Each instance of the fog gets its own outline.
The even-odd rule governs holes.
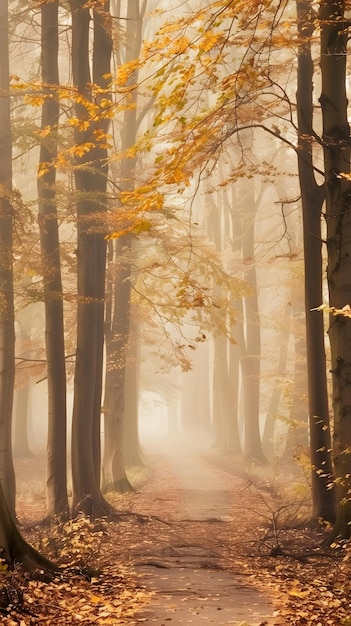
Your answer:
[[[132,392],[126,390],[124,402],[120,401],[118,421],[137,421],[140,444],[144,452],[156,445],[169,454],[173,445],[215,450],[224,455],[258,461],[271,460],[288,455],[292,459],[295,451],[307,442],[307,417],[303,298],[302,229],[295,152],[279,139],[279,132],[293,142],[295,129],[290,123],[290,110],[282,108],[277,119],[281,128],[275,137],[258,129],[247,129],[223,143],[208,171],[192,177],[177,189],[163,190],[165,213],[155,216],[151,229],[133,240],[131,280],[132,286],[129,345],[114,357],[113,367],[123,369],[126,351],[126,371],[135,369],[135,386]],[[17,357],[43,363],[16,374],[16,392],[30,386],[26,411],[29,448],[37,454],[46,454],[48,400],[45,366],[44,304],[31,293],[41,289],[42,278],[35,259],[34,268],[19,278]],[[66,209],[73,201],[70,181],[60,209],[60,244],[62,248],[67,363],[71,362],[67,377],[68,451],[70,447],[73,396],[73,373],[75,348],[76,284],[76,224]],[[173,132],[166,129],[140,160],[131,185],[143,184],[154,166],[154,158],[159,163],[173,144]],[[14,164],[16,180],[25,201],[32,202],[36,193],[33,172],[37,166],[37,155],[15,146],[21,157]],[[195,81],[193,94],[189,83],[187,117],[217,102],[217,89],[199,89]],[[143,126],[132,129],[131,146],[141,133],[153,127],[154,106],[149,106],[146,93],[142,92],[138,103]],[[144,35],[150,42],[169,11],[168,6],[164,13],[144,16]],[[70,53],[65,34],[60,50],[63,81],[67,79],[67,58]],[[296,80],[290,72],[283,78],[285,96],[295,98]],[[108,269],[108,276],[116,277],[124,259],[116,258]],[[231,54],[231,71],[240,66],[242,49]],[[40,56],[35,46],[22,43],[32,62]],[[275,51],[277,61],[289,61],[290,50]],[[119,138],[124,118],[118,117],[114,131]],[[140,68],[140,81],[146,80],[151,70]],[[218,77],[226,76],[227,66],[218,64]],[[69,18],[63,11],[61,27],[66,30]],[[130,53],[121,45],[119,63]],[[270,126],[275,117],[268,106],[266,113]],[[172,85],[164,82],[164,96],[172,92]],[[17,71],[27,70],[24,54]],[[102,405],[102,451],[104,444],[104,409]],[[183,16],[183,4],[171,12]],[[189,60],[197,54],[189,49]],[[28,117],[32,110],[23,109]]]

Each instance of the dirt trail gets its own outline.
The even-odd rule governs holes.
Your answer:
[[[152,445],[146,448],[152,470],[152,478],[142,490],[152,508],[147,512],[166,521],[165,529],[160,528],[158,537],[154,539],[148,535],[144,551],[136,565],[142,583],[148,590],[152,589],[156,593],[147,608],[133,620],[133,624],[144,623],[158,626],[191,624],[196,626],[206,623],[226,626],[243,624],[253,626],[275,624],[272,606],[259,590],[251,571],[246,571],[239,560],[235,562],[235,522],[240,520],[239,513],[244,511],[246,495],[243,491],[243,480],[217,467],[200,455],[194,458],[193,453],[184,448],[168,446],[163,441],[161,446]],[[226,557],[230,559],[233,566],[227,568]],[[233,546],[233,552],[228,554],[228,545]],[[172,526],[167,530],[167,519]]]

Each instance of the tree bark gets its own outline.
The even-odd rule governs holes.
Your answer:
[[[105,325],[105,331],[107,348],[106,352],[107,358],[104,407],[105,411],[105,441],[103,467],[103,480],[104,488],[112,488],[125,491],[132,489],[125,473],[123,449],[125,423],[131,419],[135,419],[135,414],[130,416],[127,410],[125,394],[126,388],[127,357],[131,310],[130,303],[132,272],[132,267],[131,263],[133,243],[131,235],[125,235],[120,237],[113,247],[113,261],[118,263],[119,269],[110,293],[114,303],[110,318]],[[127,42],[125,61],[129,62],[137,58],[140,52],[142,23],[143,14],[140,10],[139,0],[130,0],[127,5],[126,22],[126,30]],[[137,90],[134,89],[131,95],[135,106],[125,111],[123,125],[121,134],[122,152],[126,152],[135,143],[138,126],[137,117]],[[136,158],[122,158],[119,171],[120,177],[119,188],[123,191],[133,190],[135,180]],[[137,71],[130,79],[130,84],[135,84],[137,80]]]
[[[297,2],[298,26],[301,42],[299,47],[297,85],[298,144],[298,165],[301,194],[303,223],[306,335],[306,351],[308,370],[309,424],[311,461],[312,465],[312,516],[315,520],[320,517],[332,521],[335,515],[335,495],[332,488],[332,469],[330,452],[331,442],[327,388],[323,314],[311,310],[319,306],[323,299],[322,272],[322,259],[321,212],[326,190],[317,185],[314,173],[312,152],[313,132],[313,64],[311,54],[311,38],[313,30],[312,10],[308,2]]]
[[[215,337],[213,341],[214,345],[214,352],[212,377],[213,381],[212,424],[214,432],[214,445],[224,450],[235,454],[240,452],[240,445],[238,425],[239,369],[239,360],[232,357],[238,357],[237,345],[234,350],[226,337]],[[222,252],[223,246],[223,231],[227,232],[225,221],[230,222],[225,210],[228,206],[223,205],[223,213],[219,213],[220,202],[215,203],[212,195],[208,195],[206,200],[208,207],[208,233],[214,242],[218,252]],[[215,295],[221,295],[222,288],[215,285],[214,290]],[[234,214],[229,206],[231,217],[234,220]]]
[[[227,337],[214,337],[213,382],[213,425],[215,433],[215,440],[214,445],[219,448],[226,451],[228,450],[229,438],[230,407],[229,402],[229,377],[228,356],[227,352],[228,348],[228,342]]]
[[[13,261],[13,218],[12,195],[12,147],[9,86],[8,16],[7,0],[0,0],[0,27],[2,34],[2,43],[0,55],[0,89],[2,95],[0,99],[0,252],[0,407],[0,481],[10,513],[14,516],[15,508],[15,479],[12,456],[12,417],[15,371],[15,339],[14,316]]]
[[[68,519],[69,511],[67,488],[67,470],[66,466],[67,448],[66,369],[65,365],[64,322],[58,224],[55,187],[56,179],[56,171],[53,162],[57,154],[57,143],[55,139],[59,120],[59,102],[56,92],[59,83],[58,66],[58,0],[41,5],[41,68],[46,98],[42,106],[41,129],[51,126],[52,132],[49,137],[41,141],[39,162],[47,171],[42,176],[39,168],[39,176],[37,180],[39,221],[45,308],[45,335],[47,362],[48,400],[47,483],[47,513],[49,517],[58,516]]]
[[[25,570],[33,574],[37,571],[41,576],[44,572],[50,574],[58,570],[55,564],[42,555],[25,541],[18,530],[13,517],[10,512],[4,495],[1,483],[0,484],[0,535],[1,557],[6,562],[10,569],[14,568],[15,564],[20,563]]]
[[[28,458],[32,456],[29,446],[28,439],[28,424],[30,409],[31,380],[29,380],[27,384],[16,390],[15,405],[15,415],[13,433],[13,452],[15,457],[22,458]]]
[[[243,299],[237,299],[232,301],[233,308],[237,311],[237,319],[234,327],[232,331],[236,343],[229,346],[229,378],[230,384],[231,416],[229,429],[230,437],[230,450],[235,455],[242,455],[242,446],[240,434],[240,405],[241,393],[240,370],[240,361],[241,357],[245,352],[245,341],[243,323]],[[242,219],[241,212],[238,208],[237,195],[233,186],[231,201],[226,200],[226,206],[229,214],[231,230],[231,248],[234,253],[241,254],[242,242]]]
[[[251,268],[247,271],[245,277],[253,289],[252,295],[244,298],[244,317],[246,341],[246,349],[245,354],[241,359],[242,385],[245,428],[244,439],[244,454],[250,460],[266,463],[262,448],[260,429],[259,403],[260,387],[260,373],[261,339],[256,270],[254,263]],[[242,225],[243,239],[242,250],[243,258],[253,264],[254,254],[254,221],[255,215],[250,214],[250,222]],[[252,197],[252,207],[258,203]]]
[[[1,556],[8,564],[12,568],[16,562],[21,562],[26,570],[33,571],[37,569],[54,570],[55,566],[43,557],[24,541],[17,529],[15,522],[15,482],[11,446],[11,421],[13,401],[15,369],[14,291],[13,286],[13,218],[12,195],[12,147],[9,82],[8,7],[7,0],[0,0],[0,30],[2,34],[2,44],[0,54],[0,88],[2,96],[0,100],[0,266],[0,413],[0,442],[1,446],[0,459],[0,536]]]
[[[290,323],[286,321],[280,332],[279,347],[279,355],[277,368],[278,378],[274,385],[271,395],[267,411],[265,423],[262,438],[262,442],[263,448],[268,457],[274,456],[274,434],[277,416],[279,412],[279,408],[282,392],[281,382],[279,381],[279,377],[282,377],[286,375],[290,329]],[[286,307],[284,315],[284,321],[289,320],[290,312],[290,305]]]
[[[124,425],[123,440],[123,457],[126,465],[135,466],[143,466],[141,447],[140,447],[138,417],[139,409],[139,371],[140,367],[139,358],[139,340],[138,321],[132,315],[130,335],[131,339],[128,343],[127,355],[128,365],[124,387],[125,391],[125,398],[126,412],[128,417],[125,421]]]
[[[131,269],[129,257],[131,242],[129,236],[121,241],[110,242],[109,247],[114,258],[119,260],[118,274],[114,277],[113,292],[113,301],[109,307],[111,317],[107,315],[105,323],[106,349],[106,365],[104,411],[104,443],[103,476],[102,486],[104,491],[109,491],[113,490],[122,492],[133,491],[125,472],[123,453],[124,422],[125,414],[125,377],[130,317],[130,289]]]
[[[74,515],[81,511],[92,516],[105,514],[111,510],[100,491],[100,437],[104,320],[106,244],[99,217],[106,212],[107,204],[106,190],[107,180],[107,148],[102,139],[96,139],[100,132],[107,133],[109,122],[101,110],[97,122],[89,117],[89,108],[92,98],[89,47],[89,32],[90,12],[84,1],[71,2],[72,12],[72,63],[73,81],[82,99],[76,101],[76,117],[87,122],[88,130],[77,129],[75,138],[77,148],[89,141],[90,147],[83,156],[76,156],[75,178],[77,194],[77,271],[78,283],[77,340],[72,427],[72,455],[73,509]],[[112,44],[109,32],[109,4],[107,1],[101,9],[93,11],[94,36],[92,65],[94,83],[105,89],[108,85]],[[98,105],[102,96],[97,96],[95,101]]]
[[[320,63],[322,82],[322,91],[319,99],[322,111],[326,202],[327,250],[328,261],[327,274],[330,306],[340,309],[351,302],[350,260],[351,256],[351,191],[350,168],[350,131],[348,121],[348,103],[346,93],[346,73],[348,32],[344,20],[344,3],[340,0],[322,0],[319,13],[321,36]],[[334,431],[333,449],[336,478],[337,516],[333,535],[349,539],[351,527],[351,361],[351,319],[340,315],[330,316],[329,333],[331,355]]]

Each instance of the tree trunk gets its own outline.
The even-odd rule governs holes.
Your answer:
[[[67,440],[66,377],[64,335],[64,324],[58,224],[55,187],[56,179],[56,170],[52,162],[57,154],[57,144],[54,138],[56,134],[59,120],[59,103],[56,91],[59,83],[58,68],[58,0],[41,5],[41,60],[42,80],[45,85],[46,98],[42,106],[42,115],[41,126],[43,130],[49,125],[52,129],[52,134],[41,142],[39,162],[47,171],[42,176],[39,169],[39,176],[37,181],[39,222],[45,306],[45,333],[47,364],[48,394],[47,489],[47,513],[49,517],[59,515],[66,519],[69,515],[66,460],[67,456]]]
[[[124,491],[132,488],[125,474],[124,464],[123,447],[125,422],[136,417],[135,413],[131,418],[126,411],[126,403],[125,399],[128,343],[130,328],[130,302],[132,271],[131,263],[132,253],[132,238],[128,235],[120,237],[114,245],[113,259],[118,265],[118,270],[111,291],[111,297],[114,303],[110,318],[105,325],[106,344],[110,344],[106,350],[107,358],[104,407],[105,411],[105,440],[103,470],[103,480],[104,488],[116,488]],[[127,43],[125,61],[130,62],[138,57],[141,45],[142,16],[139,6],[139,0],[130,0],[127,5],[126,22],[126,31]],[[135,143],[138,126],[137,119],[137,90],[134,89],[131,96],[135,106],[125,111],[121,137],[121,149],[124,153]],[[135,180],[136,158],[122,158],[120,166],[120,177],[119,188],[123,191],[133,190]],[[137,72],[130,79],[130,84],[135,84],[137,80]]]
[[[126,465],[135,466],[142,466],[143,464],[141,453],[139,435],[138,417],[139,409],[139,367],[140,367],[138,355],[139,351],[139,341],[138,322],[134,317],[131,321],[131,327],[134,329],[130,331],[131,339],[128,344],[127,355],[128,365],[124,387],[125,391],[125,402],[127,417],[124,424],[123,441],[123,455]]]
[[[1,557],[8,565],[10,569],[14,568],[15,564],[20,563],[26,571],[33,573],[37,571],[41,573],[45,572],[50,573],[59,570],[54,564],[38,552],[23,539],[17,528],[14,520],[8,508],[4,495],[2,487],[0,482],[0,535]]]
[[[306,325],[305,302],[305,297],[302,303],[299,294],[295,294],[292,309],[292,320],[294,343],[294,373],[291,397],[291,406],[290,415],[291,421],[288,432],[284,454],[285,460],[289,463],[293,458],[310,450],[310,457],[312,459],[310,445],[310,425],[308,405],[308,391],[306,383],[308,379],[307,352],[306,346],[307,340],[306,333],[301,321]]]
[[[201,436],[204,443],[209,443],[213,441],[212,423],[211,418],[210,386],[209,353],[209,342],[205,342],[197,347],[196,355],[198,364],[197,368],[198,376],[198,381],[197,390],[199,398],[199,409],[201,424]]]
[[[15,508],[15,479],[12,456],[12,417],[15,371],[15,339],[14,316],[13,261],[13,218],[12,195],[12,146],[10,108],[9,81],[8,30],[8,8],[6,0],[0,0],[0,26],[2,34],[2,43],[0,57],[0,88],[2,96],[0,100],[0,253],[0,399],[0,481],[10,513],[14,516]]]
[[[103,138],[97,146],[99,132],[106,133],[110,122],[101,113],[97,121],[90,120],[89,107],[92,100],[89,51],[89,28],[90,16],[89,9],[83,0],[72,4],[72,64],[73,80],[82,99],[76,102],[77,119],[88,120],[89,130],[76,130],[76,146],[89,142],[91,148],[82,156],[76,156],[75,178],[77,194],[77,265],[78,285],[77,340],[72,427],[72,459],[73,509],[74,515],[80,511],[93,516],[105,514],[111,510],[103,498],[100,489],[100,436],[104,319],[106,244],[99,219],[99,214],[103,215],[107,207],[106,189],[107,179],[107,147],[103,143]],[[105,89],[110,71],[111,39],[108,30],[109,4],[105,3],[103,8],[93,12],[94,37],[92,66],[94,83]],[[96,104],[101,100],[105,95],[96,97]]]
[[[214,337],[214,351],[213,374],[213,425],[215,433],[215,440],[214,445],[225,451],[228,451],[229,437],[230,407],[229,406],[229,381],[228,358],[227,350],[228,348],[228,342],[227,337]]]
[[[104,437],[103,490],[131,491],[132,487],[127,479],[124,466],[123,449],[125,410],[125,383],[126,365],[130,318],[130,291],[131,269],[130,259],[131,247],[131,238],[127,236],[110,244],[113,251],[113,258],[118,260],[118,271],[114,279],[112,288],[113,292],[113,304],[110,308],[112,318],[106,317],[105,325],[106,347],[106,369],[104,411]]]
[[[269,403],[266,416],[262,439],[262,445],[268,457],[274,455],[274,435],[276,420],[279,412],[279,408],[282,392],[281,382],[278,378],[286,375],[290,329],[290,323],[286,322],[289,320],[291,306],[290,305],[286,307],[284,315],[284,323],[280,331],[279,350],[279,355],[277,369],[277,379],[274,384]]]
[[[260,393],[260,362],[261,344],[256,269],[253,264],[245,276],[254,291],[251,296],[245,297],[244,312],[246,343],[246,353],[241,359],[244,419],[245,423],[244,446],[244,454],[248,459],[266,463],[262,448],[260,430],[259,399]],[[254,215],[250,216],[251,223],[243,226],[243,259],[252,263],[254,258]],[[255,206],[255,198],[252,205]]]
[[[182,389],[180,414],[181,420],[181,431],[183,439],[190,445],[197,446],[201,441],[202,434],[201,429],[201,421],[199,401],[197,377],[196,368],[187,372],[182,372],[182,382],[181,389]]]
[[[8,5],[6,0],[0,0],[0,28],[2,35],[2,43],[0,55],[0,88],[2,95],[0,99],[0,228],[0,349],[0,442],[1,446],[0,461],[0,536],[1,556],[12,569],[16,562],[22,563],[26,570],[33,571],[37,569],[54,570],[55,566],[38,553],[24,541],[17,529],[15,522],[15,484],[11,445],[11,422],[13,399],[15,368],[15,333],[14,328],[13,249],[12,244],[13,222],[12,191],[12,148],[9,83],[8,28]]]
[[[238,396],[234,397],[232,392],[238,379],[231,381],[230,374],[235,375],[234,362],[231,362],[231,372],[229,372],[229,356],[230,346],[227,337],[215,337],[213,341],[214,347],[213,369],[212,376],[213,383],[212,388],[213,401],[212,404],[212,422],[214,433],[214,445],[226,451],[230,451],[233,445],[236,447],[234,440],[239,444],[239,439],[236,432],[238,427],[237,416],[235,409],[238,405]],[[206,199],[206,203],[208,207],[208,229],[209,235],[215,243],[216,249],[220,254],[223,250],[223,229],[226,233],[226,229],[221,222],[226,219],[224,212],[220,214],[220,204],[215,202],[213,196],[208,194]],[[224,297],[229,295],[223,292],[223,288],[217,285],[213,287],[214,295]]]
[[[30,381],[22,387],[16,390],[15,405],[15,415],[13,433],[13,452],[15,457],[20,458],[28,458],[32,456],[29,446],[28,439],[28,423],[30,411],[30,403],[31,381]]]
[[[319,100],[322,108],[326,203],[327,245],[328,262],[327,273],[330,306],[340,309],[351,302],[350,260],[351,256],[351,192],[350,169],[350,131],[348,121],[348,104],[346,94],[346,73],[348,32],[344,22],[344,3],[340,0],[324,0],[320,5],[321,48],[320,63],[322,82],[322,92]],[[333,535],[345,538],[350,538],[351,507],[351,319],[339,315],[330,317],[329,333],[331,352],[331,364],[333,395],[334,434],[333,448],[336,479],[337,517]]]
[[[118,276],[114,277],[110,284],[114,295],[109,304],[105,322],[106,350],[106,364],[104,410],[104,441],[103,480],[102,485],[104,491],[114,491],[127,492],[133,490],[125,472],[123,452],[125,405],[125,381],[127,350],[129,330],[130,300],[130,285],[131,269],[128,257],[130,247],[126,248],[124,244],[131,244],[129,238],[121,242],[109,242],[109,250],[112,257],[119,260]]]
[[[245,341],[243,323],[243,299],[237,299],[232,301],[233,308],[237,311],[237,319],[232,331],[236,343],[229,346],[229,371],[231,414],[229,429],[230,445],[230,451],[235,455],[242,455],[242,449],[240,431],[240,409],[241,386],[240,379],[240,360],[245,352]],[[226,205],[230,219],[231,235],[231,248],[234,253],[240,254],[242,246],[242,218],[240,208],[238,211],[238,199],[233,185],[230,202],[227,198]]]
[[[232,206],[228,207],[231,215],[232,229],[232,249],[241,253],[242,261],[251,265],[243,277],[252,287],[252,295],[245,297],[244,302],[238,303],[236,307],[242,314],[233,330],[238,346],[236,357],[240,358],[241,382],[241,397],[239,393],[238,378],[236,382],[237,390],[237,404],[233,417],[237,421],[233,428],[236,441],[236,451],[240,453],[239,426],[239,401],[242,407],[244,422],[243,452],[248,459],[266,463],[262,448],[259,418],[260,380],[260,355],[261,347],[256,270],[254,263],[254,240],[256,211],[260,201],[261,193],[255,198],[255,191],[251,181],[247,184],[243,189],[239,185],[240,201],[233,193]],[[238,377],[237,364],[232,371]]]
[[[303,217],[306,335],[306,348],[308,372],[309,422],[311,461],[312,465],[312,517],[332,520],[335,515],[335,495],[332,488],[332,470],[330,453],[331,443],[327,390],[323,315],[312,310],[323,301],[322,286],[321,211],[325,193],[323,188],[318,186],[315,179],[312,159],[313,121],[313,67],[310,44],[313,27],[312,10],[308,2],[298,2],[297,7],[299,32],[301,39],[298,58],[297,99],[298,130],[299,136],[298,165]]]

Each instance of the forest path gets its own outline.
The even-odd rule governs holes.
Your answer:
[[[189,449],[162,441],[157,444],[147,444],[145,449],[150,469],[150,478],[142,487],[142,494],[134,496],[137,511],[154,519],[158,523],[155,536],[149,529],[144,536],[143,545],[137,544],[132,560],[136,567],[140,582],[146,589],[155,592],[147,608],[133,619],[132,624],[144,623],[158,626],[191,624],[196,626],[206,623],[226,626],[243,624],[252,626],[276,624],[273,617],[274,609],[262,592],[262,581],[256,580],[252,569],[245,560],[244,553],[236,544],[242,540],[242,533],[252,522],[254,502],[250,502],[250,496],[245,489],[245,480],[216,466],[207,458],[199,453],[195,456]]]

